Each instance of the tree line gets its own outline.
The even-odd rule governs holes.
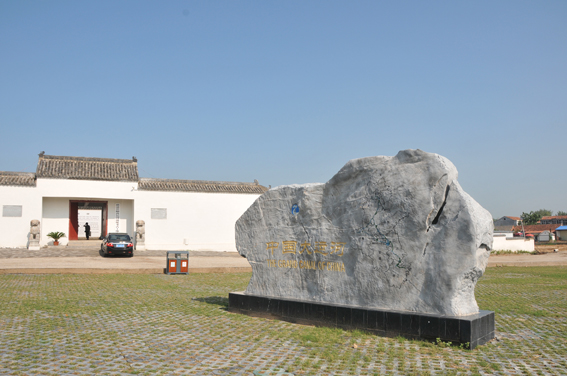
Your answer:
[[[520,217],[522,220],[524,225],[532,225],[537,224],[538,220],[539,222],[543,216],[551,216],[553,215],[551,210],[543,209],[541,209],[536,211],[532,211],[528,213],[523,212],[521,216]],[[567,212],[563,211],[559,211],[554,215],[559,216],[567,216]]]

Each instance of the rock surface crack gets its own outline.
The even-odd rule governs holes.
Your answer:
[[[447,198],[450,190],[450,186],[448,185],[447,185],[443,202],[436,216],[432,222],[432,225],[436,225],[437,224],[442,213],[445,205],[446,205]]]

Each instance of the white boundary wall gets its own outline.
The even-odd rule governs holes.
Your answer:
[[[240,217],[260,195],[256,194],[238,194],[187,192],[170,192],[136,191],[135,208],[136,220],[145,220],[146,241],[145,245],[147,250],[187,250],[210,251],[223,251],[236,252],[235,239],[235,224]],[[152,209],[166,209],[167,219],[152,218]]]
[[[108,232],[116,232],[115,204],[120,203],[120,217],[119,224],[120,232],[126,232],[135,238],[135,222],[140,219],[146,222],[146,250],[199,250],[236,252],[235,241],[235,222],[261,194],[239,194],[159,191],[137,191],[137,182],[120,182],[54,179],[43,179],[39,178],[36,187],[0,186],[0,209],[5,205],[22,205],[22,217],[0,217],[0,247],[27,248],[31,220],[36,219],[41,221],[41,231],[40,246],[52,245],[52,241],[46,234],[53,231],[62,231],[68,236],[59,240],[61,245],[68,244],[69,228],[69,204],[70,200],[85,201],[108,201]],[[166,219],[152,218],[152,209],[166,209]]]
[[[507,238],[504,234],[501,235],[493,235],[493,245],[492,249],[495,251],[510,251],[514,252],[523,251],[533,252],[535,250],[535,246],[534,239],[526,239],[518,237],[511,238]]]
[[[13,205],[22,206],[22,217],[3,217],[0,211],[0,247],[21,248],[27,248],[30,234],[30,224],[31,220],[36,219],[41,220],[42,208],[42,200],[38,190],[33,187],[5,186],[0,186],[0,210],[6,205]]]

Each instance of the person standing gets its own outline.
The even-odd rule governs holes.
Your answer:
[[[89,240],[90,234],[91,236],[90,226],[87,221],[84,226],[85,230],[86,239]]]

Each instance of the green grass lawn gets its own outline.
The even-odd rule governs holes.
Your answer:
[[[298,325],[280,321],[250,317],[227,312],[228,292],[245,290],[250,273],[232,274],[194,274],[187,276],[149,275],[0,275],[0,374],[54,374],[222,374],[272,375],[307,374],[341,375],[376,374],[424,375],[433,374],[567,374],[567,267],[541,267],[525,268],[504,267],[488,269],[477,286],[476,295],[480,308],[496,312],[497,340],[471,351],[447,344],[377,337],[361,332]]]

